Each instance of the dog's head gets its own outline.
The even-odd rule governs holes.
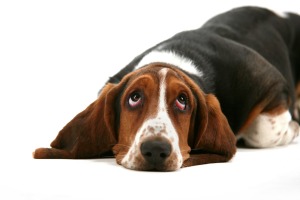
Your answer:
[[[131,73],[127,75],[117,84],[108,83],[102,90],[98,99],[85,110],[79,114],[61,130],[58,136],[52,143],[52,149],[38,149],[35,153],[36,158],[48,157],[77,158],[99,157],[104,153],[112,149],[118,163],[129,169],[170,171],[179,169],[180,167],[213,162],[223,162],[231,159],[235,152],[235,138],[224,115],[221,110],[218,100],[212,94],[206,94],[184,73],[175,67],[161,63],[153,63]],[[192,152],[196,154],[191,156]]]

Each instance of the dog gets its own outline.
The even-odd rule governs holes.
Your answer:
[[[77,159],[98,158],[113,155],[117,163],[129,169],[142,170],[173,171],[185,167],[210,163],[227,162],[235,155],[238,141],[242,141],[247,146],[257,148],[266,148],[290,144],[299,134],[299,115],[300,75],[300,16],[288,12],[285,17],[281,17],[269,10],[257,7],[241,7],[229,11],[212,18],[199,29],[181,32],[145,51],[108,80],[104,87],[100,90],[98,98],[83,111],[74,117],[58,134],[56,138],[51,144],[51,148],[37,148],[32,156],[37,159],[46,158]]]

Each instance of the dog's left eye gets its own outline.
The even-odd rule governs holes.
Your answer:
[[[175,102],[176,107],[180,110],[182,111],[186,110],[187,106],[188,100],[187,96],[184,94],[180,94],[177,98]]]
[[[140,93],[138,92],[133,92],[130,96],[128,102],[130,106],[131,107],[133,108],[141,104],[142,102],[142,98]]]

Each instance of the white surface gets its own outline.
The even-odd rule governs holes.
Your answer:
[[[106,80],[137,55],[149,47],[183,30],[197,28],[213,15],[240,5],[259,5],[269,7],[279,12],[286,11],[300,12],[298,1],[245,1],[193,1],[112,1],[101,3],[106,1],[11,1],[0,1],[0,123],[0,154],[1,158],[0,171],[0,199],[112,199],[204,199],[222,198],[229,199],[300,199],[300,139],[286,147],[259,150],[239,149],[234,159],[230,163],[205,165],[183,169],[170,173],[141,172],[131,171],[115,164],[114,159],[90,160],[32,160],[31,153],[36,147],[47,147],[61,129],[68,121],[96,98],[98,91]]]

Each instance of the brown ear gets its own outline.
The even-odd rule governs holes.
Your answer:
[[[115,100],[120,91],[123,84],[119,84],[117,85],[108,83],[102,90],[98,99],[91,104],[83,111],[73,118],[59,133],[55,140],[51,144],[51,148],[42,148],[36,149],[32,156],[35,158],[90,158],[101,157],[102,154],[110,151],[117,142],[117,136],[115,122]]]
[[[209,163],[224,162],[228,161],[232,158],[236,151],[236,139],[230,127],[226,118],[222,112],[219,102],[215,96],[210,94],[206,95],[202,94],[197,94],[201,96],[201,97],[198,101],[197,115],[195,125],[199,124],[199,127],[196,128],[195,142],[192,149],[190,157],[184,162],[183,166],[190,166]]]

